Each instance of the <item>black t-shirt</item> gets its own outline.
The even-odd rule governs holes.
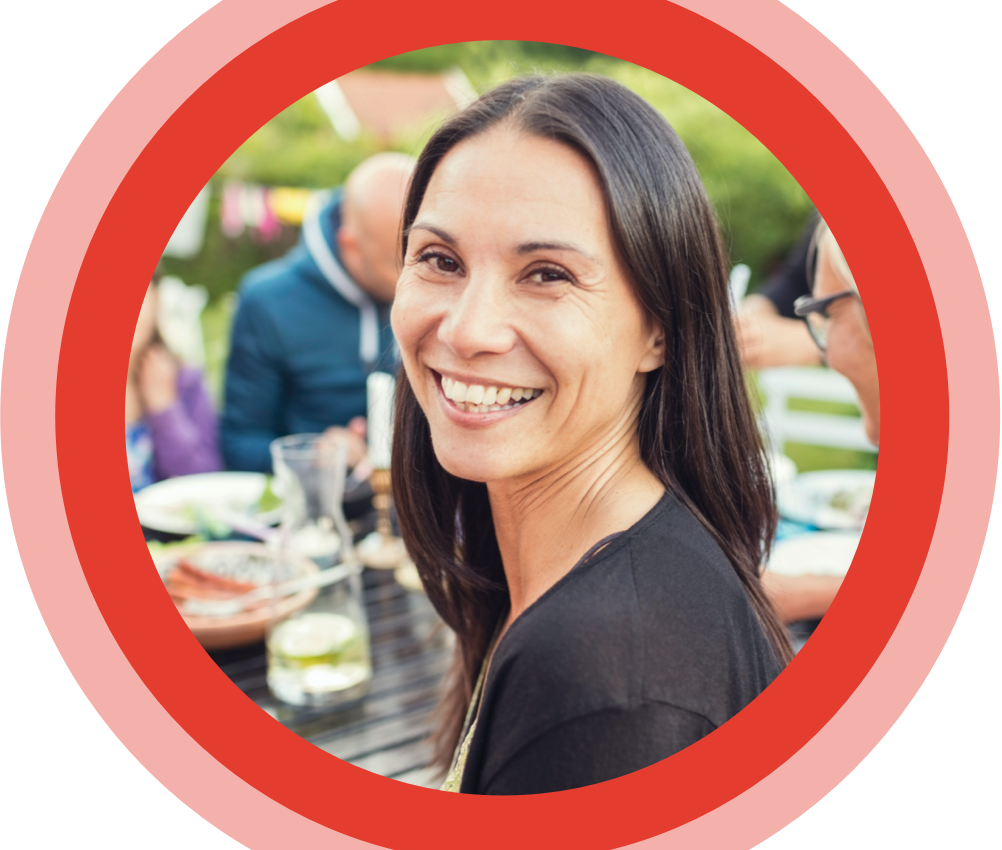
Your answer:
[[[485,685],[460,791],[483,794],[529,794],[564,790],[608,780],[656,763],[704,737],[743,708],[777,676],[781,667],[729,561],[703,526],[667,493],[643,519],[592,557],[581,562],[514,621],[497,647]]]
[[[812,294],[811,281],[813,270],[808,268],[810,258],[810,248],[819,218],[815,212],[810,218],[797,243],[784,260],[782,268],[775,274],[770,276],[754,293],[767,297],[775,306],[780,316],[788,318],[797,318],[793,306],[797,298]]]

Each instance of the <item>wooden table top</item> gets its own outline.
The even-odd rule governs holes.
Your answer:
[[[426,767],[432,751],[428,741],[433,713],[451,655],[453,638],[424,595],[403,589],[394,579],[391,571],[364,570],[363,585],[372,645],[373,676],[367,696],[343,708],[321,710],[289,706],[272,697],[266,683],[266,654],[263,642],[235,649],[208,652],[224,673],[252,700],[287,728],[334,756],[375,773],[413,784],[435,787],[441,782],[436,773]]]

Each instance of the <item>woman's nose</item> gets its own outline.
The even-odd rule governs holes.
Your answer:
[[[502,282],[485,276],[470,278],[460,295],[451,305],[439,326],[438,337],[458,358],[471,359],[479,354],[500,354],[509,351],[515,344],[517,336],[510,322]]]

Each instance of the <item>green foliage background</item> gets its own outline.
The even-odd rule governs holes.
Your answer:
[[[433,73],[460,67],[478,93],[520,73],[584,71],[611,76],[649,101],[674,127],[690,151],[712,199],[729,246],[732,263],[745,262],[753,269],[752,289],[759,285],[795,242],[813,207],[799,185],[771,153],[737,122],[689,90],[650,71],[604,55],[565,46],[531,42],[497,41],[447,45],[393,57],[371,66],[375,70]],[[295,228],[286,228],[276,241],[260,245],[249,233],[233,241],[223,236],[219,225],[220,189],[227,179],[272,185],[326,188],[339,185],[356,165],[378,150],[389,149],[417,154],[434,129],[431,125],[386,145],[369,136],[347,144],[337,136],[315,97],[310,94],[276,116],[235,151],[214,177],[209,224],[202,252],[192,260],[163,258],[163,271],[208,288],[213,300],[203,314],[209,382],[220,404],[234,289],[246,270],[289,251],[299,237]],[[847,467],[874,468],[875,454],[787,443],[786,450],[801,470]],[[836,412],[859,415],[855,409]]]
[[[714,203],[730,249],[732,263],[745,262],[753,269],[752,289],[763,280],[796,239],[811,210],[810,201],[794,179],[770,152],[739,124],[711,104],[676,83],[640,67],[596,53],[565,46],[531,42],[495,41],[446,45],[393,57],[371,66],[375,70],[425,72],[461,68],[479,93],[514,75],[535,72],[585,71],[607,75],[644,97],[667,118],[690,150]],[[387,148],[416,154],[434,128],[426,127],[406,138],[395,139],[388,147],[367,136],[346,144],[336,134],[312,93],[289,107],[257,131],[223,165],[213,179],[214,190],[205,245],[195,259],[163,258],[163,271],[207,288],[214,300],[235,289],[242,274],[254,266],[285,253],[298,237],[291,228],[274,242],[259,245],[249,233],[234,241],[222,236],[219,224],[219,191],[224,180],[233,179],[272,185],[324,188],[339,185],[357,164],[376,151]]]

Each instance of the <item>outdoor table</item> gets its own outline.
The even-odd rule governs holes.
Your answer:
[[[373,677],[366,697],[343,707],[321,710],[288,706],[271,695],[266,682],[266,650],[263,642],[240,648],[207,652],[223,671],[258,706],[295,733],[338,758],[375,773],[412,784],[438,787],[438,774],[427,766],[431,753],[432,714],[440,696],[452,651],[453,637],[423,593],[407,591],[394,580],[392,571],[364,570],[362,577],[372,646]],[[788,626],[795,652],[800,650],[820,621],[805,621]]]
[[[373,677],[366,697],[343,707],[321,710],[288,706],[272,696],[266,684],[266,653],[263,641],[246,647],[208,652],[224,673],[256,704],[289,729],[334,756],[375,773],[409,783],[435,787],[436,772],[426,767],[431,755],[432,712],[436,706],[451,655],[452,637],[423,593],[407,591],[394,580],[392,571],[365,570],[362,576],[372,647]]]
[[[371,639],[373,677],[365,697],[337,708],[315,709],[290,706],[273,697],[267,685],[267,658],[264,642],[227,650],[212,650],[207,653],[227,677],[260,708],[297,735],[342,760],[382,776],[429,787],[438,787],[438,772],[427,767],[432,754],[433,713],[439,701],[455,641],[423,593],[408,591],[396,582],[392,572],[367,569],[362,572],[364,599]],[[357,543],[373,530],[377,521],[364,489],[359,497],[344,507]],[[795,652],[800,650],[817,625],[815,621],[792,624],[789,629]],[[143,528],[146,538],[168,542],[179,539],[179,535]],[[803,532],[805,528],[785,520],[779,530],[781,538]]]

